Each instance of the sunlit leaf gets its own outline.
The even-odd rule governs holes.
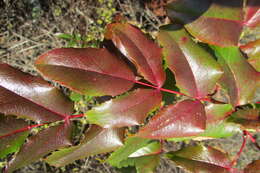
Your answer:
[[[85,133],[85,138],[79,145],[59,150],[60,151],[53,152],[50,156],[46,158],[46,161],[50,164],[57,167],[63,166],[76,160],[85,158],[85,157],[98,154],[105,153],[113,151],[119,147],[123,145],[122,141],[124,134],[124,130],[122,129],[104,129],[98,126],[94,125]]]
[[[156,139],[162,139],[178,137],[182,137],[195,136],[205,131],[206,125],[206,117],[204,108],[203,104],[198,101],[185,100],[173,105],[171,105],[163,109],[156,115],[151,119],[147,125],[140,129],[140,130],[137,134],[137,136],[145,138]]]
[[[129,24],[125,23],[112,23],[107,26],[107,30],[105,36],[107,39],[111,39],[115,45],[132,63],[136,65],[138,71],[145,79],[154,84],[160,87],[162,86],[165,80],[165,74],[163,70],[162,63],[162,55],[161,48],[155,43],[151,40],[147,38],[141,30]]]
[[[5,64],[0,64],[0,112],[7,115],[16,115],[16,116],[36,121],[37,122],[51,122],[59,120],[62,120],[65,116],[70,115],[73,111],[73,105],[59,90],[52,86],[47,82],[40,78],[26,74]]]
[[[125,92],[131,88],[134,82],[134,76],[132,72],[124,62],[116,57],[110,53],[104,48],[100,49],[92,48],[81,48],[76,49],[70,48],[61,48],[52,50],[42,55],[37,59],[35,63],[36,67],[42,75],[67,87],[74,91],[84,94],[95,96],[108,95],[114,96]]]
[[[114,99],[112,99],[102,104],[91,109],[90,111],[86,112],[87,118],[91,123],[97,124],[105,128],[118,127],[137,125],[143,122],[146,117],[147,117],[148,113],[155,109],[160,105],[162,97],[160,92],[158,90],[142,89],[138,89],[126,95],[120,96]]]
[[[193,41],[187,32],[183,29],[181,25],[168,25],[161,28],[158,36],[159,42],[163,47],[163,52],[166,59],[167,65],[174,73],[177,84],[181,91],[186,94],[193,97],[202,98],[211,93],[212,93],[215,87],[216,83],[223,73],[218,63],[214,59],[210,53],[209,53]]]

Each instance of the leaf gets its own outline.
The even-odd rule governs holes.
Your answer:
[[[138,157],[146,156],[151,155],[157,154],[161,152],[162,152],[162,147],[160,142],[159,141],[156,141],[149,143],[145,146],[135,151],[135,152],[128,156],[129,158]]]
[[[66,124],[61,124],[56,126],[50,127],[41,131],[37,134],[29,138],[29,140],[22,146],[20,150],[17,154],[8,164],[5,170],[5,173],[14,171],[15,170],[28,164],[38,160],[47,154],[57,149],[65,147],[71,145],[72,124]]]
[[[244,170],[244,173],[258,173],[260,169],[260,160],[256,160],[254,161],[248,165],[247,166]]]
[[[29,133],[30,132],[27,131],[23,132],[14,134],[11,136],[7,136],[3,138],[0,138],[0,159],[11,153],[16,152],[25,141]],[[0,115],[0,136],[2,136],[10,133],[19,129],[27,127],[27,122],[21,119],[16,119],[15,117],[9,116],[5,116],[1,114]]]
[[[249,43],[245,45],[240,46],[241,50],[248,55],[249,58],[248,61],[259,73],[260,71],[260,39]]]
[[[218,58],[218,60],[222,67],[223,67],[224,73],[220,82],[224,89],[226,89],[230,98],[230,101],[233,106],[243,105],[248,103],[252,103],[256,102],[260,100],[260,73],[255,70],[246,60],[240,52],[238,48],[234,47],[222,48],[216,46],[212,46]]]
[[[193,0],[177,0],[167,6],[167,13],[171,20],[175,21],[176,19],[182,22],[189,33],[197,39],[203,42],[214,45],[223,46],[237,46],[239,39],[243,26],[243,10],[242,8],[243,4],[243,0],[228,0],[230,1],[222,0],[196,0],[196,2]]]
[[[209,103],[205,108],[207,119],[207,124],[215,123],[219,121],[223,120],[227,117],[233,112],[233,108],[232,105],[228,104],[217,104]]]
[[[196,145],[198,146],[191,146],[187,147],[175,152],[171,152],[166,154],[166,156],[176,164],[181,167],[187,171],[191,172],[195,172],[212,173],[212,172],[217,173],[229,173],[229,170],[231,163],[226,154],[222,153],[222,152],[211,147],[207,147],[200,145]]]
[[[134,125],[138,125],[144,121],[148,114],[150,112],[154,110],[159,107],[162,99],[161,93],[157,90],[145,89],[138,89],[126,95],[120,96],[114,99],[108,101],[102,104],[91,109],[90,111],[86,112],[87,118],[91,124],[92,123],[97,124],[105,128],[118,127],[130,126]]]
[[[130,155],[134,153],[138,150],[142,148],[147,146],[151,141],[150,139],[146,139],[137,137],[128,137],[126,140],[124,145],[117,150],[111,154],[107,161],[110,165],[116,167],[120,167],[121,161],[126,160]],[[140,154],[139,156],[141,156]]]
[[[0,64],[0,112],[7,115],[15,115],[19,117],[28,119],[36,121],[37,123],[44,122],[51,122],[61,120],[68,115],[72,114],[73,110],[73,105],[59,90],[52,86],[42,79],[38,77],[32,76],[24,73],[6,64]]]
[[[260,5],[259,0],[251,0],[247,1],[247,6],[245,11],[246,11],[244,23],[245,26],[251,27],[255,27],[260,25]]]
[[[150,120],[148,124],[141,129],[136,135],[143,138],[158,139],[163,139],[177,137],[183,137],[194,136],[204,132],[206,124],[206,117],[204,107],[199,101],[185,100],[174,105],[170,105],[162,110]]]
[[[134,81],[134,76],[132,72],[123,61],[117,58],[113,55],[108,52],[105,48],[100,49],[92,48],[61,48],[52,50],[42,55],[36,60],[35,65],[36,67],[42,75],[67,87],[74,91],[79,93],[83,95],[97,96],[110,95],[115,96],[123,93],[130,89],[133,85]]]
[[[125,23],[113,23],[108,25],[107,24],[107,29],[105,35],[105,39],[111,39],[116,47],[136,66],[139,73],[147,80],[153,84],[157,85],[158,87],[162,86],[165,80],[165,74],[162,65],[162,56],[161,49],[153,41],[148,39],[141,30],[129,24]]]
[[[119,147],[123,145],[122,141],[124,134],[124,130],[122,129],[104,129],[98,126],[94,125],[85,133],[85,138],[79,145],[59,150],[59,151],[54,152],[49,156],[46,159],[47,162],[52,165],[58,167],[63,166],[76,160],[85,158],[85,157],[98,154],[105,153],[113,151]]]
[[[223,73],[219,65],[209,53],[197,44],[192,40],[187,32],[179,25],[168,25],[161,28],[158,36],[159,42],[163,47],[163,51],[168,67],[174,72],[177,84],[181,91],[189,96],[198,98],[202,98],[209,94],[213,92],[216,83]]]
[[[260,110],[256,109],[241,109],[236,112],[232,114],[232,115],[228,120],[228,121],[236,123],[241,125],[243,128],[248,129],[253,129],[257,130],[258,128],[260,131]]]

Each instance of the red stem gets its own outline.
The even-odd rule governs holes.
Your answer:
[[[236,164],[238,159],[239,159],[240,156],[244,149],[245,148],[248,136],[246,132],[247,131],[243,131],[243,141],[241,146],[240,149],[231,163],[232,166]]]

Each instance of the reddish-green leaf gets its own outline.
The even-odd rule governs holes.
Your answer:
[[[241,109],[236,112],[232,114],[232,116],[228,119],[230,122],[234,122],[241,125],[243,128],[250,129],[259,129],[260,131],[260,110],[256,109]]]
[[[213,123],[215,123],[219,121],[223,120],[232,113],[233,109],[232,105],[228,104],[217,104],[209,103],[205,108],[207,119],[207,125]]]
[[[77,49],[69,48],[61,48],[52,50],[40,56],[37,60],[35,64],[37,69],[45,76],[50,79],[59,83],[73,90],[82,94],[92,95],[93,96],[110,95],[114,96],[123,93],[131,88],[134,82],[134,76],[132,72],[123,61],[119,59],[110,53],[106,49],[86,48]]]
[[[169,4],[167,9],[168,15],[173,21],[178,20],[185,24],[185,28],[189,31],[189,33],[199,40],[206,43],[215,45],[224,46],[234,46],[238,44],[239,37],[241,33],[243,26],[243,10],[242,8],[243,4],[243,0],[196,0],[196,2],[193,0],[177,0],[170,4]]]
[[[14,152],[16,152],[24,142],[29,133],[30,132],[27,131],[23,132],[14,134],[11,136],[7,136],[3,138],[0,138],[0,159],[4,157],[8,154]],[[24,120],[20,119],[16,119],[15,117],[1,115],[0,113],[0,136],[2,136],[13,132],[19,129],[24,128],[28,125],[27,124]]]
[[[224,89],[226,89],[230,98],[230,103],[234,106],[242,105],[255,102],[260,101],[260,73],[255,70],[247,61],[236,47],[222,48],[216,46],[213,47],[215,52],[218,58],[219,63],[223,66],[224,74],[220,82]]]
[[[8,164],[5,170],[6,173],[14,171],[14,170],[29,164],[30,163],[38,160],[47,154],[57,149],[65,147],[71,145],[72,124],[63,124],[51,127],[50,127],[41,131],[37,134],[29,138],[27,142],[22,146],[20,150],[17,154]]]
[[[57,167],[63,166],[76,160],[81,159],[82,159],[88,156],[93,155],[110,152],[113,151],[119,147],[123,145],[122,139],[123,139],[124,134],[124,130],[122,129],[104,129],[98,126],[94,125],[86,132],[85,137],[85,139],[77,146],[75,146],[59,150],[60,151],[53,152],[50,156],[45,159],[48,163]]]
[[[244,170],[244,173],[259,173],[260,167],[260,160],[256,160],[254,161],[247,166]]]
[[[16,116],[33,120],[37,122],[50,122],[54,121],[61,120],[67,115],[65,114],[71,114],[73,111],[73,104],[67,99],[63,96],[59,90],[52,86],[42,79],[38,77],[32,76],[24,73],[5,64],[0,64],[0,112],[7,115],[11,114]]]
[[[130,126],[134,125],[138,125],[144,121],[149,112],[156,109],[160,105],[162,97],[160,92],[158,90],[144,89],[138,89],[126,95],[120,96],[117,98],[108,101],[94,108],[86,113],[88,120],[92,123],[97,124],[105,128],[118,127]]]
[[[243,52],[247,54],[249,58],[248,61],[259,73],[260,71],[260,39],[249,43],[245,45],[240,46],[240,48],[241,48]]]
[[[186,100],[181,102],[180,102],[175,105],[171,105],[167,107],[162,110],[150,120],[148,124],[141,129],[137,135],[137,136],[145,138],[158,139],[162,139],[178,137],[184,137],[193,136],[197,135],[201,133],[205,130],[206,122],[206,117],[204,108],[203,104],[198,101]]]
[[[191,146],[187,147],[175,152],[171,152],[166,154],[166,156],[176,164],[186,170],[190,172],[202,173],[229,173],[228,167],[229,168],[231,164],[231,163],[226,154],[222,153],[222,152],[211,147],[207,147],[199,145],[195,146]]]
[[[177,84],[181,91],[186,94],[193,97],[202,98],[211,93],[215,86],[217,81],[223,73],[219,65],[209,53],[193,41],[187,32],[179,25],[168,25],[161,28],[158,38],[160,43],[163,47],[163,51],[168,67],[174,72]]]
[[[259,0],[248,0],[247,2],[247,6],[245,11],[246,11],[244,24],[249,27],[255,27],[260,25],[260,5]]]
[[[115,45],[132,63],[136,65],[138,71],[145,79],[154,84],[160,87],[162,86],[165,80],[165,74],[163,70],[162,63],[162,56],[161,49],[153,41],[148,39],[141,30],[129,24],[125,23],[112,23],[107,26],[107,31],[105,35],[106,39],[111,39]]]

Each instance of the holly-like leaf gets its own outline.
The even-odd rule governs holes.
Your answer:
[[[56,126],[50,127],[41,131],[37,134],[29,138],[27,142],[22,146],[20,150],[15,156],[8,164],[5,170],[5,173],[11,172],[15,170],[28,164],[38,160],[47,154],[55,150],[71,145],[72,125],[67,123],[65,124],[61,124]]]
[[[185,24],[185,28],[189,31],[189,33],[199,40],[206,43],[215,45],[224,46],[237,46],[238,42],[243,26],[243,0],[195,0],[177,0],[167,6],[167,12],[169,17],[174,21],[178,20]]]
[[[28,131],[24,131],[26,132],[17,133],[10,136],[7,136],[2,138],[0,137],[0,159],[4,157],[8,154],[11,153],[16,152],[25,141],[29,133]],[[1,114],[0,115],[0,136],[4,136],[5,135],[17,130],[28,127],[27,126],[27,122],[21,119],[16,119],[15,117],[9,116],[5,116]]]
[[[259,0],[251,0],[247,1],[247,6],[245,11],[246,11],[244,23],[245,26],[251,27],[255,27],[260,25],[260,5]]]
[[[107,26],[107,30],[105,36],[107,39],[111,39],[115,45],[132,63],[136,65],[138,72],[147,80],[153,84],[161,87],[165,80],[165,74],[163,70],[162,63],[162,53],[160,48],[151,40],[147,38],[141,30],[129,24],[125,23],[112,23]]]
[[[32,76],[24,73],[6,64],[0,64],[0,112],[7,115],[15,115],[19,117],[28,119],[33,120],[39,123],[42,122],[51,122],[64,119],[63,118],[67,115],[71,114],[73,111],[73,105],[59,90],[52,86],[42,79],[38,77]]]
[[[93,108],[86,113],[88,121],[91,123],[97,124],[105,128],[118,127],[130,126],[134,125],[138,125],[144,121],[149,112],[156,109],[160,105],[162,97],[160,91],[156,90],[146,89],[138,89],[126,95],[120,96],[114,99],[108,101],[100,105]]]
[[[36,60],[35,65],[36,67],[42,75],[67,87],[74,91],[84,94],[95,96],[110,95],[115,96],[119,94],[123,93],[130,89],[133,85],[134,81],[134,76],[132,72],[124,62],[116,57],[110,53],[104,48],[100,49],[92,48],[83,48],[79,49],[67,48],[61,48],[52,50],[42,55]]]
[[[50,156],[46,158],[46,161],[50,164],[57,167],[63,166],[76,160],[85,158],[85,157],[98,154],[105,153],[113,151],[119,147],[123,145],[122,139],[123,139],[124,134],[124,130],[122,129],[104,129],[98,126],[94,125],[85,133],[85,138],[79,145],[59,150],[60,151],[53,152]]]
[[[167,65],[174,73],[177,84],[181,91],[186,94],[193,97],[202,98],[209,94],[213,92],[216,83],[223,73],[219,65],[209,53],[193,41],[187,32],[183,29],[181,25],[168,25],[161,28],[158,37],[160,43],[163,47],[163,52],[166,59]]]
[[[117,167],[122,167],[121,162],[125,160],[132,154],[134,154],[136,157],[138,155],[138,157],[147,155],[148,153],[143,150],[141,151],[143,152],[136,153],[138,150],[142,148],[143,149],[149,145],[152,141],[150,139],[146,139],[137,137],[128,137],[125,142],[124,146],[123,146],[111,154],[107,161],[110,165]]]
[[[236,112],[232,114],[232,116],[228,119],[230,122],[234,122],[241,125],[243,128],[250,129],[260,129],[260,110],[258,109],[241,109]]]
[[[149,121],[149,123],[145,126],[138,132],[137,136],[145,138],[156,139],[164,139],[178,137],[182,137],[195,136],[205,131],[206,125],[206,117],[204,108],[203,104],[198,101],[185,100],[174,105],[171,105],[163,109]]]
[[[254,161],[248,165],[247,166],[244,170],[244,173],[258,173],[260,169],[260,160],[256,160]]]
[[[248,103],[252,103],[256,102],[260,100],[260,73],[255,70],[247,61],[240,52],[238,48],[234,47],[222,48],[215,46],[213,48],[218,58],[219,63],[223,66],[224,74],[221,79],[220,82],[224,89],[226,89],[230,98],[230,101],[233,106],[243,105]]]
[[[166,156],[176,164],[186,170],[190,172],[194,172],[213,173],[211,172],[218,173],[229,173],[229,170],[231,163],[227,155],[218,150],[215,149],[211,147],[207,147],[200,145],[196,145],[198,146],[191,146],[187,147],[175,152],[171,152],[166,154]]]
[[[259,73],[260,71],[260,39],[249,43],[245,45],[240,46],[241,50],[248,55],[249,58],[248,61]]]

